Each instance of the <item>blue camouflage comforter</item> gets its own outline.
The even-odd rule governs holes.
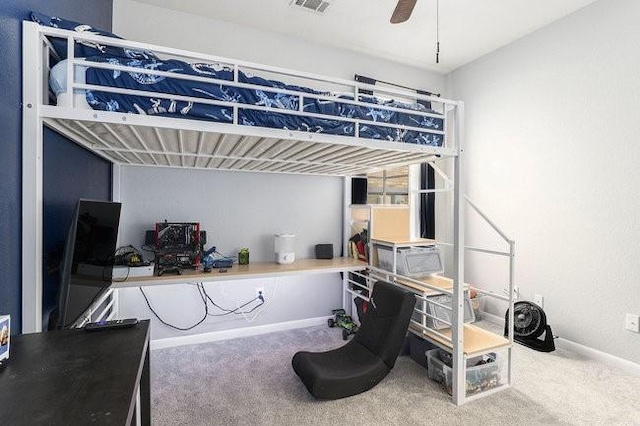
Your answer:
[[[372,104],[365,106],[348,104],[345,100],[353,100],[353,96],[343,95],[332,100],[323,100],[308,96],[312,94],[331,96],[330,93],[258,77],[239,71],[239,82],[302,93],[302,108],[304,112],[332,116],[327,118],[309,117],[291,114],[300,109],[300,96],[272,91],[236,87],[217,82],[193,81],[169,77],[88,67],[85,81],[90,84],[214,100],[269,107],[275,109],[270,111],[259,111],[240,107],[238,111],[238,124],[244,125],[349,136],[355,136],[355,124],[338,119],[340,117],[361,119],[359,137],[435,146],[442,146],[443,134],[429,132],[443,130],[443,118],[417,115],[415,111],[432,112],[423,106],[378,99],[372,96],[361,96],[360,101]],[[223,106],[150,96],[126,95],[96,90],[87,90],[86,99],[93,109],[152,115],[160,115],[207,120],[225,123],[233,123],[233,107]],[[135,59],[99,56],[86,58],[88,61],[101,62],[222,80],[233,82],[233,68],[217,64],[187,63],[179,60]],[[377,125],[380,122],[421,128],[425,131],[396,129]],[[401,112],[382,109],[379,104],[407,110]]]

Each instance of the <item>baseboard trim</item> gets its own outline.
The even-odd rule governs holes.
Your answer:
[[[247,337],[266,334],[280,331],[284,331],[321,325],[326,325],[329,317],[325,316],[300,320],[249,327],[241,328],[182,336],[151,340],[150,345],[151,350],[212,342],[236,338]]]
[[[555,341],[557,347],[570,350],[591,359],[599,361],[611,366],[616,367],[629,373],[640,376],[640,365],[622,358],[594,349],[566,339],[558,337]]]
[[[628,373],[640,376],[640,365],[622,358],[594,349],[572,341],[567,339],[558,337],[555,340],[556,347],[569,350],[591,359],[596,360],[613,367],[623,370]],[[484,312],[482,319],[495,324],[504,324],[504,319],[502,317]]]

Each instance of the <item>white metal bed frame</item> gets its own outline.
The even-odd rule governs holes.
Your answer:
[[[434,162],[443,158],[453,158],[454,175],[453,196],[454,227],[453,314],[452,334],[454,375],[453,402],[460,405],[466,401],[462,326],[463,322],[464,242],[462,207],[464,203],[461,163],[464,103],[391,88],[382,88],[361,83],[164,47],[40,26],[32,22],[23,22],[23,65],[22,268],[23,332],[39,331],[42,323],[42,281],[43,190],[42,183],[43,124],[49,127],[114,164],[113,200],[119,200],[119,165],[130,165],[325,175],[345,176],[345,187],[350,176],[391,167]],[[358,138],[358,126],[365,124],[439,133],[425,129],[294,111],[157,93],[152,96],[232,107],[235,119],[233,124],[81,109],[74,107],[73,94],[76,89],[96,89],[121,93],[150,95],[150,93],[79,84],[74,81],[74,65],[88,65],[85,60],[74,57],[74,44],[79,41],[98,42],[102,44],[154,52],[162,57],[177,57],[190,62],[224,63],[233,66],[236,81],[221,80],[225,85],[264,90],[284,91],[237,82],[239,69],[305,81],[311,86],[319,84],[344,88],[354,96],[352,100],[334,98],[338,102],[391,110],[398,109],[357,101],[363,89],[384,95],[429,101],[442,105],[444,124],[444,145],[440,147]],[[354,137],[237,125],[238,108],[320,117],[352,122],[357,130]],[[49,47],[48,37],[63,37],[68,41],[67,60],[72,66],[67,67],[67,98],[71,100],[71,107],[50,105],[48,91]],[[134,68],[136,72],[194,80],[202,78]],[[125,71],[133,69],[109,64],[90,62],[91,66]],[[304,96],[327,100],[332,97],[304,93]],[[402,110],[417,115],[435,116],[429,113]],[[509,285],[513,288],[513,273]]]

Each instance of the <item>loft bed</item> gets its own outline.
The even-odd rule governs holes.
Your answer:
[[[61,29],[67,21],[34,15],[33,21],[23,23],[23,330],[39,331],[42,320],[42,161],[43,125],[51,128],[118,167],[122,165],[340,176],[349,177],[393,167],[433,162],[452,157],[456,183],[450,186],[454,195],[454,267],[451,291],[454,302],[451,347],[456,365],[463,365],[463,317],[456,307],[463,305],[463,246],[461,205],[464,201],[460,180],[463,103],[401,89],[376,86],[281,68],[120,39],[114,35],[82,26]],[[454,403],[461,404],[465,399],[463,371],[455,373]]]
[[[38,304],[42,281],[41,272],[25,265],[41,265],[42,203],[42,163],[43,125],[51,128],[118,167],[122,165],[344,176],[352,176],[391,167],[429,162],[441,158],[456,157],[458,151],[456,117],[461,115],[462,103],[393,88],[381,88],[361,83],[153,45],[124,40],[110,33],[55,18],[32,14],[33,22],[23,22],[23,223],[36,225],[23,228],[24,254],[23,280],[37,288],[23,296],[26,303]],[[37,306],[28,306],[24,323],[39,328]]]

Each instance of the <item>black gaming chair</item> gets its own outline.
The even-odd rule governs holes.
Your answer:
[[[313,397],[320,399],[338,399],[362,393],[374,387],[386,376],[393,367],[403,344],[415,303],[415,294],[383,281],[378,281],[374,286],[370,303],[366,313],[361,320],[361,328],[350,342],[339,348],[326,352],[317,353],[309,352],[297,352],[292,359],[293,368]]]

